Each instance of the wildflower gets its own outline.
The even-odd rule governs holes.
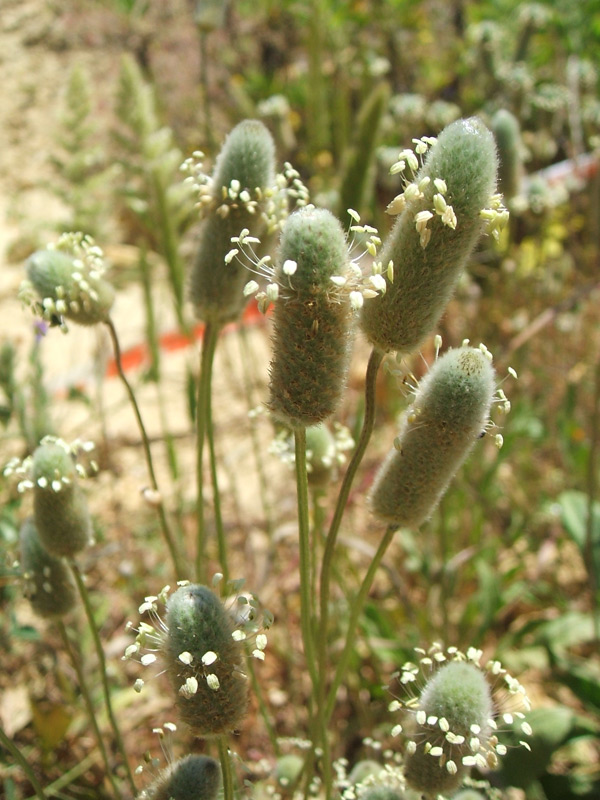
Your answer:
[[[405,776],[410,787],[429,796],[454,791],[472,766],[482,769],[494,768],[507,749],[500,743],[498,720],[508,721],[519,720],[524,737],[530,735],[531,730],[525,719],[524,711],[529,710],[529,701],[522,685],[504,669],[499,661],[493,660],[481,666],[482,651],[470,647],[465,654],[453,647],[443,649],[437,642],[427,650],[417,648],[418,663],[407,662],[395,676],[405,695],[389,704],[392,712],[402,711],[408,718],[407,722],[396,724],[392,730],[394,736],[404,734],[408,740],[405,753]],[[524,740],[519,743],[529,749],[528,743]]]

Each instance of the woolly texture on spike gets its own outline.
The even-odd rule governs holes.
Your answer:
[[[435,327],[453,291],[460,274],[482,231],[482,221],[478,215],[488,204],[496,186],[497,160],[493,135],[478,118],[469,118],[454,122],[442,131],[415,180],[417,184],[427,177],[432,179],[424,189],[422,198],[409,201],[389,235],[379,257],[384,266],[392,259],[395,267],[394,283],[386,276],[387,292],[365,302],[361,316],[361,325],[369,341],[377,348],[385,352],[394,351],[407,354],[415,350]],[[426,247],[422,246],[415,224],[415,215],[434,206],[433,197],[437,190],[434,184],[435,179],[443,179],[447,185],[446,202],[453,207],[457,220],[455,229],[436,219],[430,220],[431,237]]]
[[[162,771],[156,781],[139,795],[139,800],[215,800],[221,784],[221,772],[219,764],[215,759],[200,755],[189,755],[178,760]]]
[[[107,320],[115,295],[113,287],[102,277],[93,275],[82,265],[75,265],[73,256],[61,250],[45,249],[35,252],[28,260],[26,266],[27,276],[46,310],[45,300],[52,300],[52,312],[85,326],[93,325]]]
[[[45,442],[38,447],[33,455],[32,478],[34,485],[34,518],[41,542],[48,552],[54,555],[72,557],[87,546],[92,536],[92,525],[85,497],[78,483],[74,462],[70,453],[58,443]]]
[[[242,292],[247,279],[247,271],[243,265],[233,259],[228,265],[223,260],[232,247],[231,239],[247,228],[252,236],[260,236],[265,228],[262,213],[265,202],[263,191],[274,183],[275,148],[271,135],[261,121],[247,120],[237,125],[229,134],[216,161],[213,178],[213,200],[219,208],[205,219],[202,225],[199,248],[190,279],[190,298],[200,319],[220,326],[239,318],[247,299]],[[235,202],[227,195],[232,182],[238,182],[239,188]],[[255,204],[249,204],[238,198],[245,189]]]
[[[404,415],[395,448],[388,455],[375,479],[370,496],[370,504],[374,514],[388,524],[404,527],[416,527],[429,517],[441,499],[452,477],[465,459],[486,425],[494,391],[494,369],[485,354],[479,349],[462,347],[449,350],[435,362],[420,384],[413,403]]]
[[[75,605],[77,596],[74,582],[70,571],[64,560],[52,555],[43,547],[33,518],[27,518],[20,529],[20,551],[21,563],[25,584],[25,592],[35,612],[45,618],[57,618],[66,615]]]
[[[494,714],[490,688],[483,672],[472,664],[456,661],[443,665],[427,683],[421,695],[418,708],[429,721],[419,725],[415,733],[416,751],[406,756],[405,778],[412,788],[431,796],[452,791],[462,782],[466,769],[462,764],[462,757],[470,753],[468,742],[474,730],[479,730],[478,737],[484,742],[490,736],[491,730],[489,721]],[[454,762],[455,769],[447,770],[448,761]],[[440,728],[441,719],[446,723]]]
[[[290,215],[283,230],[276,279],[279,285],[279,294],[274,311],[273,356],[270,368],[270,408],[276,417],[293,428],[315,425],[330,416],[336,408],[345,385],[351,342],[351,311],[346,286],[338,287],[330,279],[336,276],[344,278],[348,275],[349,263],[345,234],[338,220],[327,210],[307,207]],[[288,261],[296,262],[297,268],[291,276],[285,274],[282,266]]]
[[[169,599],[167,606],[167,621],[168,633],[164,651],[168,676],[177,695],[177,707],[182,718],[190,727],[194,735],[204,737],[221,735],[238,728],[248,711],[248,685],[242,670],[243,652],[242,645],[231,637],[235,626],[219,598],[208,587],[192,584],[180,587]]]

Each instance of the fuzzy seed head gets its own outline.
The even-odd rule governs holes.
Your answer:
[[[20,531],[20,544],[21,564],[25,585],[25,592],[35,612],[45,618],[58,618],[67,614],[76,604],[76,588],[70,571],[64,560],[51,554],[43,547],[33,518],[28,518],[23,524]]]
[[[436,325],[453,291],[461,272],[483,229],[480,211],[488,206],[496,187],[497,158],[493,136],[481,121],[476,118],[457,120],[444,129],[431,149],[408,194],[394,210],[401,212],[380,254],[382,263],[393,261],[395,268],[394,282],[388,280],[387,290],[366,302],[361,313],[361,325],[370,343],[384,352],[397,351],[405,355],[415,350]],[[412,151],[405,151],[398,162],[413,168],[419,164],[410,161],[409,156]]]
[[[283,229],[276,280],[280,287],[274,313],[273,356],[270,369],[270,407],[276,417],[293,428],[314,425],[326,419],[336,408],[345,384],[352,335],[350,293],[344,281],[332,281],[333,277],[346,278],[350,268],[345,234],[338,221],[329,211],[308,206],[290,215]],[[290,275],[290,262],[297,266]]]
[[[244,120],[230,132],[217,159],[211,184],[211,211],[203,221],[198,252],[190,280],[190,298],[200,319],[221,325],[236,320],[244,308],[248,294],[243,293],[247,278],[245,267],[236,259],[231,240],[246,228],[253,237],[260,236],[266,227],[264,214],[267,201],[265,190],[274,183],[274,168],[275,150],[273,140],[266,127],[257,120]]]
[[[413,403],[404,415],[395,445],[388,455],[375,479],[370,495],[370,503],[373,513],[387,524],[410,527],[417,527],[429,517],[439,502],[453,476],[465,459],[487,424],[494,391],[494,370],[488,358],[479,348],[462,347],[450,350],[436,361],[417,389]]]
[[[168,600],[166,621],[168,632],[164,650],[168,676],[177,695],[177,706],[182,718],[197,736],[217,736],[238,728],[248,711],[248,684],[242,671],[243,659],[242,644],[233,637],[234,627],[233,620],[217,596],[205,586],[189,584],[179,588]]]
[[[27,278],[19,292],[45,319],[60,324],[63,317],[82,325],[93,325],[107,320],[115,296],[113,288],[102,276],[104,269],[102,252],[91,239],[80,234],[64,234],[55,246],[35,252],[26,263]]]
[[[188,755],[178,760],[162,771],[154,783],[140,794],[139,800],[215,800],[221,784],[221,772],[219,764],[215,759],[200,755]]]
[[[71,557],[86,547],[92,537],[92,525],[85,497],[77,481],[77,471],[73,457],[67,446],[59,440],[52,440],[48,438],[43,441],[33,454],[32,469],[32,478],[34,497],[34,513],[35,523],[41,542],[48,552],[54,555]]]

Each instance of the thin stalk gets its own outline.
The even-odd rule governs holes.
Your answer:
[[[81,662],[70,641],[68,635],[65,625],[61,620],[57,620],[57,626],[65,648],[66,652],[77,675],[80,690],[82,694],[95,735],[99,750],[106,769],[106,774],[110,782],[115,797],[120,800],[121,795],[115,783],[115,781],[102,735],[98,724],[92,699],[87,684]]]
[[[221,498],[218,479],[217,462],[213,432],[212,411],[212,399],[209,394],[208,401],[206,424],[206,432],[208,443],[211,479],[213,494],[213,503],[219,560],[221,569],[225,582],[229,581],[229,572],[227,556],[227,550],[224,526],[221,509]]]
[[[319,658],[320,691],[319,704],[323,705],[325,697],[325,677],[327,673],[327,641],[329,610],[329,592],[333,558],[338,532],[354,479],[365,452],[373,430],[375,418],[375,394],[377,373],[384,354],[377,349],[373,349],[368,362],[365,380],[365,406],[363,423],[361,433],[351,460],[348,465],[339,493],[336,506],[326,539],[321,568],[319,629],[317,643]]]
[[[73,559],[68,559],[83,604],[88,624],[93,640],[98,660],[105,704],[109,720],[112,728],[116,743],[124,764],[128,781],[134,797],[137,791],[118,724],[112,706],[106,666],[106,661],[98,630],[95,621],[92,607],[85,583],[79,567]]]
[[[109,331],[113,346],[117,371],[129,397],[140,432],[149,475],[152,487],[158,498],[157,509],[161,530],[172,560],[175,573],[178,578],[185,578],[185,570],[182,564],[178,550],[167,520],[154,469],[149,440],[135,395],[123,369],[120,346],[117,333],[112,320],[108,317],[106,324]]]
[[[21,768],[32,786],[38,800],[47,800],[44,790],[33,772],[31,767],[21,752],[0,726],[0,742],[10,753]]]
[[[384,535],[366,573],[352,606],[348,623],[344,648],[341,656],[338,661],[333,681],[330,687],[325,709],[324,719],[328,722],[334,709],[337,692],[347,670],[351,657],[355,651],[355,643],[358,620],[377,570],[392,540],[397,528],[389,525]]]
[[[309,727],[311,731],[313,744],[322,749],[323,778],[327,797],[329,797],[331,782],[331,765],[329,755],[329,746],[322,705],[317,702],[320,695],[319,686],[319,677],[314,637],[315,632],[312,596],[309,502],[306,457],[306,428],[300,428],[294,431],[295,449],[295,466],[297,489],[297,499],[299,538],[301,627],[305,658],[313,689],[313,695],[317,700],[316,707],[314,702],[309,704]]]
[[[196,410],[197,457],[196,468],[197,494],[196,508],[197,526],[196,577],[199,582],[206,582],[206,526],[203,488],[204,490],[203,460],[204,446],[209,420],[208,415],[211,401],[212,375],[213,363],[220,327],[207,320],[205,327],[202,343]]]
[[[223,800],[234,800],[234,786],[233,773],[226,735],[222,735],[217,738],[219,756],[221,765],[223,785]]]
[[[62,794],[61,789],[68,786],[92,767],[96,761],[96,754],[92,753],[85,758],[59,777],[45,788],[47,797],[59,798],[59,800],[72,800],[73,795],[69,796]],[[33,797],[25,799],[28,800],[33,800]]]

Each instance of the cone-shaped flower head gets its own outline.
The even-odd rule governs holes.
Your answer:
[[[221,771],[219,763],[215,759],[201,755],[188,755],[178,760],[162,771],[154,783],[139,795],[139,800],[215,800],[221,784]]]
[[[390,706],[390,710],[406,709],[411,715],[404,729],[400,723],[392,730],[394,736],[404,731],[409,740],[406,750],[404,772],[408,785],[428,798],[452,792],[459,786],[471,766],[486,769],[497,765],[498,757],[506,752],[506,747],[500,744],[496,735],[499,695],[509,696],[521,707],[527,709],[529,704],[522,686],[504,670],[498,661],[490,661],[483,669],[480,665],[481,652],[471,647],[465,655],[453,647],[445,651],[435,644],[429,651],[417,650],[421,655],[419,666],[410,662],[404,665],[397,677],[408,692],[418,682],[421,672],[428,677],[419,694],[404,702],[394,701]],[[524,733],[528,735],[532,732],[524,719],[524,712],[518,710],[502,715],[505,720],[519,719]]]
[[[199,319],[219,325],[238,319],[247,299],[242,290],[248,276],[245,267],[235,259],[224,261],[232,246],[231,240],[246,228],[253,237],[259,237],[265,228],[264,209],[267,202],[266,191],[274,182],[274,169],[275,149],[271,135],[261,121],[247,120],[237,125],[229,134],[217,159],[211,184],[210,196],[205,202],[207,215],[202,224],[199,248],[190,281],[190,297]]]
[[[26,265],[27,281],[23,282],[20,292],[21,296],[35,306],[45,319],[60,324],[63,317],[82,325],[93,325],[107,320],[115,295],[113,287],[102,277],[104,271],[103,252],[96,246],[91,238],[78,233],[62,235],[56,246],[37,251],[29,258]]]
[[[463,347],[450,350],[436,360],[426,376],[421,380],[413,402],[403,417],[398,437],[375,479],[370,495],[370,504],[374,514],[388,524],[400,527],[417,527],[430,516],[442,497],[451,479],[465,459],[478,438],[485,430],[495,389],[494,380],[495,373],[490,361],[490,353],[484,348]]]
[[[70,570],[63,559],[52,555],[43,547],[33,518],[28,518],[23,524],[20,531],[20,547],[21,565],[25,582],[25,591],[35,612],[45,618],[57,618],[66,615],[76,604],[76,589]]]
[[[249,701],[247,680],[243,672],[243,646],[235,636],[235,628],[232,618],[214,592],[205,586],[190,584],[179,588],[168,600],[166,620],[168,631],[164,652],[168,676],[177,695],[177,707],[182,718],[197,736],[216,736],[232,731],[240,725],[246,715]]]
[[[274,310],[273,354],[270,370],[270,408],[277,418],[293,428],[315,425],[330,416],[336,408],[345,384],[350,351],[352,314],[346,282],[348,277],[349,261],[346,238],[339,222],[329,211],[308,206],[289,216],[283,229],[275,285],[278,289]]]
[[[388,237],[380,254],[382,266],[393,263],[392,280],[386,272],[386,291],[364,303],[361,318],[362,328],[371,343],[383,352],[396,351],[405,354],[414,351],[434,328],[450,298],[461,272],[483,229],[483,220],[480,214],[492,201],[496,186],[497,159],[493,135],[478,118],[457,120],[444,129],[431,149],[421,170],[394,203],[403,210]],[[406,158],[398,162],[403,170],[407,164],[418,166],[417,154],[406,150]],[[424,152],[429,145],[424,140],[417,143],[417,153]]]
[[[92,525],[85,497],[78,483],[78,470],[69,446],[61,440],[46,436],[33,455],[32,468],[32,478],[34,497],[34,518],[41,542],[48,552],[54,555],[71,557],[86,547],[92,537]]]

